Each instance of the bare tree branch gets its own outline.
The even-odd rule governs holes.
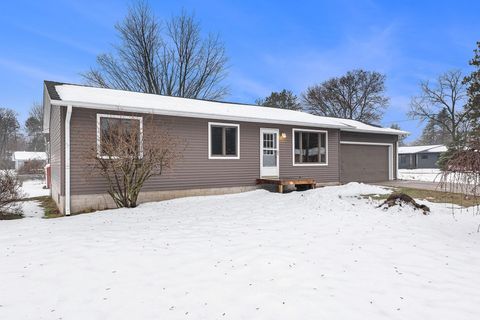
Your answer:
[[[338,117],[357,120],[369,123],[377,122],[382,118],[384,110],[388,105],[389,99],[384,96],[385,90],[385,76],[377,72],[372,72],[361,70],[353,70],[338,78],[332,78],[320,84],[308,88],[302,96],[304,102],[309,108],[310,112],[317,115]]]
[[[126,18],[115,26],[120,38],[120,43],[113,47],[116,54],[102,54],[97,57],[97,68],[93,68],[83,75],[88,84],[103,87],[150,93],[192,98],[213,99],[221,99],[228,93],[228,89],[223,83],[227,74],[227,59],[224,45],[217,34],[202,38],[200,25],[193,16],[184,11],[165,22],[159,21],[150,8],[145,2],[140,2],[130,8]]]
[[[135,207],[141,190],[145,182],[154,175],[161,175],[165,169],[170,169],[181,156],[186,144],[184,140],[170,135],[166,129],[159,129],[167,127],[154,122],[154,115],[144,118],[142,131],[138,119],[126,115],[123,119],[117,118],[105,118],[107,122],[101,123],[100,151],[95,143],[87,157],[94,174],[99,174],[106,179],[108,186],[108,193],[118,207]]]
[[[463,77],[461,71],[457,70],[451,70],[439,76],[435,84],[431,84],[427,81],[420,83],[421,94],[411,99],[409,117],[423,121],[427,120],[436,123],[450,133],[452,142],[457,143],[460,138],[469,108],[463,108],[466,100],[466,91],[465,86],[462,82]],[[438,116],[442,112],[448,116],[440,117]]]

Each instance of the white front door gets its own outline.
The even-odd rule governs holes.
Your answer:
[[[279,129],[272,129],[260,128],[260,177],[279,177],[279,154],[278,150],[279,146]]]

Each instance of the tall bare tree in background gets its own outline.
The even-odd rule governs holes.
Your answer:
[[[17,143],[18,131],[20,127],[17,119],[17,115],[15,111],[11,109],[5,108],[0,108],[0,161],[7,159],[9,151],[14,151]]]
[[[297,96],[290,90],[283,89],[282,91],[278,92],[273,92],[265,98],[256,100],[256,104],[263,106],[283,109],[294,110],[302,110],[302,107],[298,100]]]
[[[114,47],[114,53],[104,54],[97,57],[98,66],[83,75],[87,83],[96,86],[142,92],[192,98],[211,99],[220,99],[227,94],[227,88],[223,83],[227,73],[227,60],[224,44],[218,35],[210,34],[206,37],[202,36],[200,25],[195,19],[194,15],[182,11],[180,15],[173,17],[167,21],[160,21],[145,2],[141,1],[131,7],[125,19],[115,26],[120,38],[120,43]]]
[[[28,151],[45,151],[46,147],[45,140],[43,133],[43,106],[38,103],[34,103],[31,108],[29,112],[29,116],[25,122],[25,127],[27,135],[27,145]]]
[[[383,116],[384,111],[388,105],[389,99],[385,95],[385,75],[376,72],[360,70],[353,70],[340,77],[332,78],[320,84],[309,87],[303,95],[303,101],[308,107],[310,113],[323,116],[328,116],[352,119],[369,123],[374,123],[380,121]]]
[[[450,136],[449,140],[455,145],[461,143],[462,136],[465,132],[468,121],[468,114],[471,107],[465,106],[466,98],[466,89],[461,71],[453,70],[445,73],[439,76],[436,82],[432,84],[428,81],[421,82],[420,87],[421,91],[420,95],[413,97],[411,101],[409,116],[413,119],[417,119],[423,121],[429,121],[430,125],[437,124],[441,129],[446,131]]]

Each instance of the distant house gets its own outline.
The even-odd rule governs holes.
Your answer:
[[[12,157],[12,161],[14,161],[15,165],[15,170],[18,170],[23,167],[23,166],[26,162],[34,160],[43,162],[43,164],[45,164],[47,160],[47,156],[46,152],[35,152],[21,151],[17,151],[13,153]]]
[[[442,153],[447,151],[447,147],[443,145],[426,145],[424,146],[410,146],[400,147],[398,152],[399,156],[399,169],[433,168],[438,168],[437,162],[439,158]]]
[[[232,193],[256,189],[256,179],[279,179],[283,177],[312,178],[317,185],[331,185],[354,181],[367,182],[391,180],[397,177],[397,148],[398,136],[407,132],[388,128],[383,128],[352,120],[319,116],[297,111],[243,104],[174,97],[45,81],[44,88],[44,131],[49,141],[51,172],[51,195],[61,211],[67,214],[92,209],[116,207],[107,193],[108,183],[102,176],[92,174],[87,170],[89,163],[84,155],[94,148],[101,157],[101,140],[109,124],[119,120],[139,123],[140,129],[149,126],[168,126],[170,134],[185,139],[188,143],[182,157],[171,170],[160,176],[154,176],[146,182],[140,196],[140,202],[161,200],[178,197]],[[155,141],[156,137],[146,133],[140,142],[140,149],[144,141]],[[144,121],[149,115],[153,117],[153,121]]]

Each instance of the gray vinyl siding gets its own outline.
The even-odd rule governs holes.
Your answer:
[[[50,161],[51,169],[52,197],[59,205],[59,196],[64,196],[64,123],[64,114],[65,116],[64,108],[57,106],[52,106],[50,116]]]
[[[292,126],[212,120],[195,118],[163,116],[155,116],[154,124],[168,129],[169,134],[185,139],[187,144],[182,157],[176,164],[174,168],[159,176],[152,177],[144,186],[143,191],[155,191],[244,186],[252,186],[260,175],[260,128],[275,128],[287,135],[286,139],[280,141],[279,151],[280,155],[280,177],[313,177],[318,183],[339,182],[339,159],[338,155],[339,135],[339,130],[328,130],[328,166],[292,166]],[[107,189],[107,185],[104,179],[90,169],[92,163],[90,155],[96,150],[96,113],[115,113],[91,109],[73,108],[71,123],[71,195],[79,195],[105,193]],[[208,121],[240,124],[240,159],[208,159]],[[144,120],[144,140],[155,138],[148,135],[148,126],[152,125],[148,120]],[[145,119],[151,115],[143,115]],[[311,127],[307,129],[323,129]]]
[[[340,137],[340,141],[352,141],[356,142],[379,143],[389,143],[393,144],[393,164],[392,162],[393,170],[393,178],[396,179],[397,177],[397,160],[398,162],[397,156],[398,152],[397,147],[398,135],[381,134],[367,133],[354,132],[342,131]],[[340,157],[342,156],[340,153]]]

